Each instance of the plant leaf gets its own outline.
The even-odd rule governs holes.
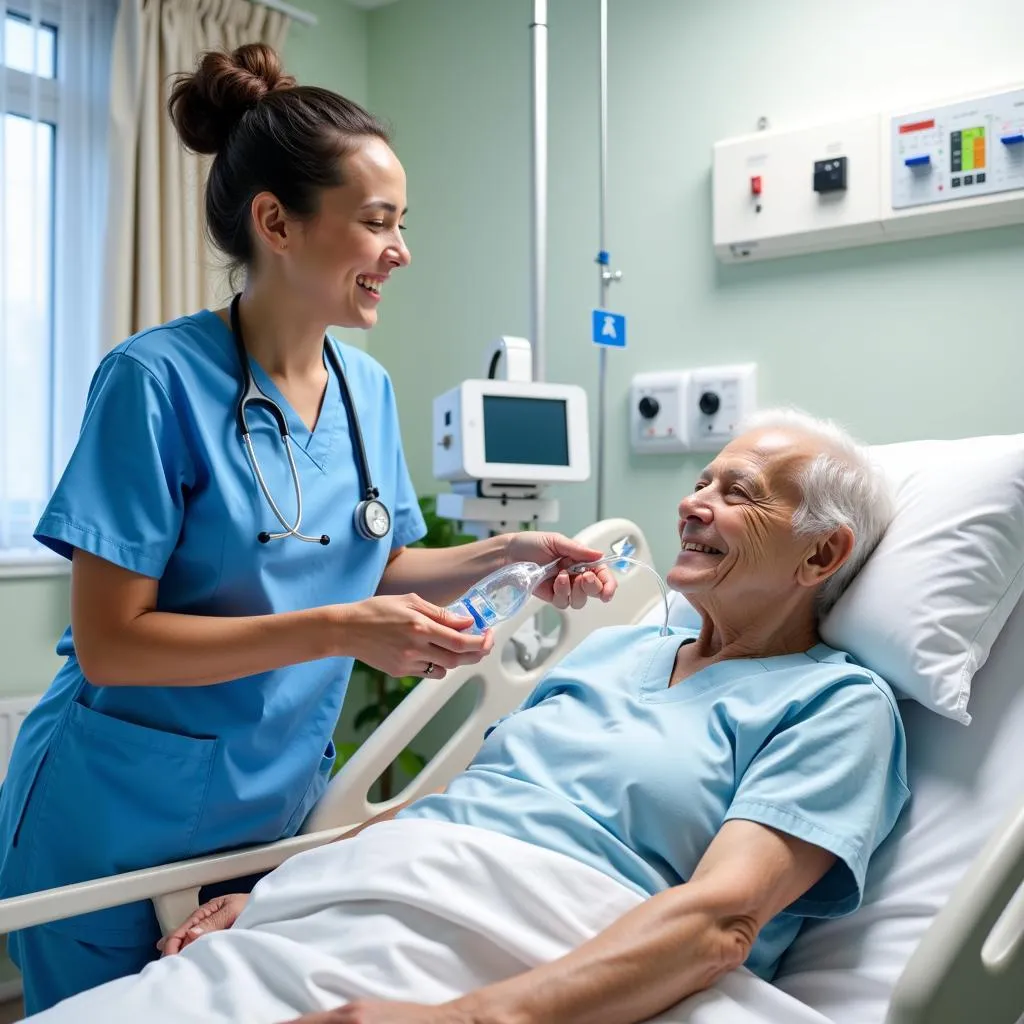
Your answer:
[[[336,754],[336,759],[331,772],[331,778],[340,770],[355,753],[359,749],[359,744],[354,742],[341,742],[335,744]]]
[[[353,666],[352,675],[353,678],[360,678],[367,682],[373,682],[387,675],[382,670],[378,669],[361,662],[356,661]]]
[[[408,748],[401,750],[397,757],[396,761],[400,768],[409,776],[414,777],[422,770],[425,765],[425,760],[422,756]]]
[[[365,706],[359,711],[354,720],[354,729],[358,731],[367,725],[379,725],[383,720],[385,716],[382,712],[381,708],[376,702]]]
[[[387,707],[388,713],[392,712],[404,699],[406,695],[406,691],[399,689],[394,689],[386,692],[384,696],[384,703]]]

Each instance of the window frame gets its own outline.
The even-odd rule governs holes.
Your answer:
[[[65,55],[71,47],[89,46],[88,32],[74,32],[75,18],[66,23],[61,16],[61,4],[52,0],[37,0],[33,3],[19,3],[15,0],[7,0],[3,14],[29,20],[32,25],[55,29],[54,77],[42,76],[0,65],[0,74],[5,76],[5,104],[0,116],[13,115],[50,124],[54,130],[53,167],[61,160],[61,147],[69,144],[61,128],[61,91],[65,86],[62,72],[66,66]],[[76,263],[75,259],[66,257],[58,250],[61,240],[56,221],[60,201],[58,177],[53,173],[51,201],[52,246],[49,353],[49,397],[47,450],[38,452],[49,464],[49,490],[53,489],[63,468],[63,455],[58,426],[61,416],[57,406],[59,399],[57,380],[70,369],[78,373],[80,360],[71,359],[58,338],[54,306],[63,278]],[[64,576],[70,572],[70,561],[36,544],[28,549],[0,548],[0,579]],[[32,21],[34,7],[36,21]]]

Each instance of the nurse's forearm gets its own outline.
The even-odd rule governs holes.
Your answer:
[[[395,595],[414,593],[434,604],[444,606],[457,598],[475,582],[506,563],[509,535],[502,535],[467,544],[445,548],[402,548],[388,563],[377,591],[377,595]]]
[[[326,641],[332,630],[329,609],[314,609],[270,615],[242,617],[214,617],[151,611],[138,615],[132,621],[104,630],[74,628],[76,652],[87,680],[98,686],[202,686],[220,683],[327,656],[330,652]]]
[[[88,552],[75,550],[72,563],[71,617],[75,651],[85,677],[95,686],[200,686],[223,682],[335,654],[338,610],[330,607],[275,614],[238,617],[179,614],[158,610],[158,581],[127,570]]]

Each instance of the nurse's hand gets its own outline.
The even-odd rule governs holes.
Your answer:
[[[489,653],[494,643],[490,631],[482,635],[460,633],[474,624],[471,617],[454,614],[427,601],[415,594],[398,596],[379,596],[337,607],[339,653],[353,657],[394,677],[423,676],[435,680],[444,678],[448,670],[464,665],[476,664]]]
[[[507,562],[528,561],[545,565],[561,557],[565,568],[580,562],[591,562],[603,558],[605,553],[587,547],[561,534],[552,532],[527,531],[510,535],[506,556]],[[569,607],[576,609],[582,608],[589,598],[598,598],[604,602],[610,601],[618,585],[608,566],[601,566],[594,570],[571,575],[564,570],[540,585],[535,592],[536,596],[561,609]]]
[[[215,898],[197,909],[175,932],[159,941],[157,945],[163,956],[175,955],[200,936],[209,932],[228,929],[233,925],[241,913],[248,899],[248,894],[233,894]]]

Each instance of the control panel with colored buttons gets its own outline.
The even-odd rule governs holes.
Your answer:
[[[1024,89],[891,118],[892,206],[894,210],[928,204],[965,199],[1024,187]]]

